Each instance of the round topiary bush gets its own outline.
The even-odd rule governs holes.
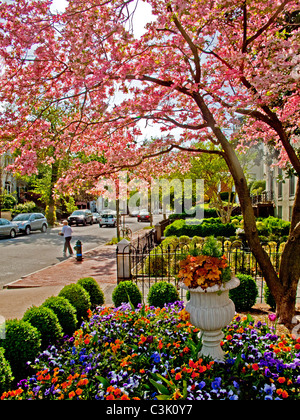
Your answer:
[[[0,347],[5,348],[5,358],[10,364],[13,374],[16,379],[21,379],[27,376],[28,372],[28,368],[26,364],[29,361],[33,361],[41,350],[41,336],[38,330],[27,321],[14,319],[14,320],[6,320],[6,330],[5,339],[0,339]]]
[[[77,325],[76,309],[72,305],[67,299],[61,296],[52,296],[45,301],[42,306],[48,307],[55,313],[62,328],[64,334],[72,336],[76,329]]]
[[[6,359],[4,354],[5,352],[6,351],[2,348],[0,348],[0,395],[5,391],[10,388],[10,386],[13,380],[13,376],[10,364],[9,363]]]
[[[265,302],[269,305],[272,310],[275,310],[276,308],[276,302],[267,285],[265,283],[264,288],[264,298]]]
[[[255,281],[252,276],[243,274],[237,274],[236,278],[237,277],[240,281],[240,285],[236,288],[229,291],[229,296],[235,304],[236,311],[246,311],[250,310],[255,303],[258,295],[258,289]]]
[[[116,307],[120,306],[123,303],[131,302],[135,308],[138,304],[142,302],[142,295],[137,285],[134,283],[130,281],[122,281],[114,290],[112,294],[112,299],[115,306]]]
[[[88,311],[91,307],[91,303],[89,295],[87,291],[83,287],[78,284],[73,283],[64,287],[60,292],[58,296],[61,296],[67,299],[76,310],[76,313],[78,322],[77,327],[83,322],[81,321],[88,319]]]
[[[45,348],[49,345],[62,338],[63,334],[62,328],[56,315],[53,310],[44,306],[36,307],[37,306],[32,306],[24,313],[23,320],[28,322],[32,325],[37,328],[41,335],[42,344],[42,348]]]
[[[82,278],[78,280],[77,284],[78,284],[84,288],[88,293],[90,297],[91,304],[91,308],[94,309],[98,306],[99,306],[103,305],[105,301],[104,294],[102,290],[94,278],[90,277],[85,277],[87,278]]]
[[[173,284],[165,282],[166,281],[162,281],[152,285],[150,288],[148,296],[148,302],[150,306],[160,307],[160,308],[164,307],[164,305],[168,303],[172,303],[179,300],[179,294],[176,288]]]

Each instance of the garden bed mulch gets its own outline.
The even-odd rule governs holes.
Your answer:
[[[265,322],[270,324],[270,321],[268,321],[268,315],[274,313],[268,304],[260,303],[253,306],[250,311],[246,312],[240,312],[240,314],[245,315],[249,314],[254,318],[255,322],[262,321],[260,322]],[[278,334],[290,334],[290,333],[289,329],[282,324],[277,323],[276,330]],[[300,315],[300,305],[296,305],[296,315]]]

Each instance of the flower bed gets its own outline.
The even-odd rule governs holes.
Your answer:
[[[122,400],[185,399],[189,400],[226,399],[300,399],[300,339],[296,340],[289,336],[279,336],[265,324],[260,322],[255,326],[252,318],[237,316],[224,332],[225,336],[222,346],[226,354],[225,361],[221,363],[198,359],[197,355],[199,350],[198,330],[190,324],[182,302],[176,302],[161,309],[141,305],[135,310],[127,303],[118,308],[98,308],[73,336],[67,339],[60,348],[53,346],[44,351],[35,362],[36,374],[31,378],[22,380],[15,390],[3,393],[1,399],[75,399]]]

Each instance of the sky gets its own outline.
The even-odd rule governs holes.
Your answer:
[[[137,8],[133,22],[133,25],[134,33],[136,37],[140,37],[144,32],[144,28],[145,24],[149,22],[153,17],[151,13],[151,6],[139,0]],[[51,8],[53,12],[56,11],[64,11],[67,5],[68,5],[68,1],[66,0],[53,0],[52,6]]]
[[[136,38],[138,38],[144,34],[145,30],[144,28],[147,23],[155,19],[151,12],[151,6],[148,4],[140,0],[136,0],[138,3],[132,23],[133,27],[133,31]],[[150,123],[146,124],[145,121],[139,121],[138,125],[142,133],[140,139],[155,137],[161,137],[162,135],[159,124],[152,124]],[[53,12],[57,11],[61,12],[64,11],[68,4],[68,0],[53,0],[51,9]],[[178,129],[173,134],[179,133],[182,130]]]

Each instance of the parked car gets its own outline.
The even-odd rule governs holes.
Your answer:
[[[17,225],[15,225],[11,222],[6,219],[0,218],[0,237],[5,236],[9,237],[14,238],[19,231],[19,229]]]
[[[93,212],[93,223],[99,223],[100,219],[100,214],[97,212]]]
[[[111,226],[115,227],[117,222],[117,217],[115,214],[103,213],[105,214],[101,214],[99,223],[99,227],[106,226]]]
[[[46,217],[41,213],[22,213],[18,215],[12,220],[12,224],[18,227],[20,232],[20,233],[24,233],[28,235],[33,231],[41,230],[44,234],[47,231],[48,225]]]
[[[110,209],[106,209],[102,210],[100,214],[101,216],[107,214],[117,215],[116,214],[118,213],[114,210]]]
[[[139,222],[146,221],[150,221],[150,215],[148,211],[146,210],[141,210],[138,215],[137,217],[137,221]]]
[[[84,226],[88,224],[93,224],[93,215],[91,211],[87,209],[83,209],[81,210],[75,210],[68,218],[68,223],[69,225],[76,224],[77,226],[80,224],[84,225]]]
[[[129,212],[129,216],[133,217],[137,217],[139,213],[139,210],[138,209],[134,209]]]

